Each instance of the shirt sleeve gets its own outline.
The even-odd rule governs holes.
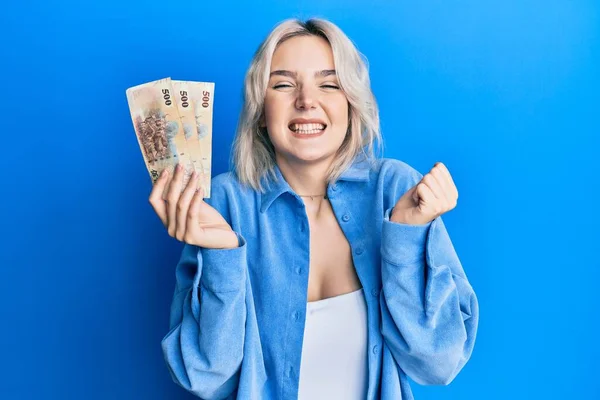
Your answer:
[[[385,341],[400,368],[414,381],[421,384],[449,384],[468,361],[473,350],[478,324],[478,302],[473,289],[468,281],[441,217],[423,225],[412,225],[393,222],[389,219],[392,209],[385,210],[381,245],[383,289],[381,293],[382,333]]]
[[[229,249],[207,249],[186,245],[176,269],[176,287],[171,306],[170,323],[170,330],[161,343],[164,357],[173,380],[185,389],[203,399],[219,399],[228,398],[237,390],[242,360],[245,334],[246,312],[245,302],[247,270],[246,243],[243,237],[236,233],[240,247]]]

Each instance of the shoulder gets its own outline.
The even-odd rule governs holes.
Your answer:
[[[238,190],[239,186],[241,186],[235,175],[233,171],[228,171],[219,174],[211,178],[211,193],[219,194],[225,192],[230,192]]]
[[[419,183],[423,176],[419,171],[407,163],[401,160],[389,158],[379,158],[372,166],[370,175],[376,197],[381,198],[385,207],[391,207],[403,194],[414,186]]]
[[[217,175],[211,178],[211,189],[210,198],[204,199],[207,203],[216,209],[229,221],[232,213],[237,213],[237,211],[241,211],[240,208],[251,203],[256,196],[254,189],[241,184],[234,172],[228,171]]]
[[[393,187],[398,190],[407,189],[415,185],[422,179],[423,175],[418,171],[407,163],[398,159],[386,158],[373,158],[367,159],[355,160],[350,167],[341,174],[340,180],[353,181],[364,181],[368,182],[369,186],[387,192]]]
[[[412,186],[422,179],[423,175],[413,167],[407,163],[398,159],[386,158],[382,158],[377,160],[373,169],[375,170],[378,180],[384,184],[401,184],[404,182]]]
[[[211,198],[215,196],[216,200],[220,200],[224,196],[231,196],[235,197],[252,195],[254,191],[253,189],[242,184],[238,179],[235,173],[231,171],[226,171],[211,178]]]

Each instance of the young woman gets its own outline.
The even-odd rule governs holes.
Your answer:
[[[478,324],[478,304],[440,216],[455,207],[458,194],[448,169],[439,162],[424,176],[402,161],[377,158],[373,149],[380,140],[378,109],[371,90],[367,67],[356,48],[338,27],[325,20],[313,19],[306,22],[288,20],[278,25],[258,49],[246,76],[244,106],[233,150],[234,171],[213,178],[211,198],[205,201],[193,178],[184,189],[181,167],[157,180],[149,200],[171,236],[186,243],[177,268],[169,331],[161,344],[172,377],[178,384],[203,399],[413,399],[407,377],[421,384],[449,384],[471,356]]]

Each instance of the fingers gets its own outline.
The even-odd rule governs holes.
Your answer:
[[[174,174],[168,189],[164,195],[164,199],[166,203],[167,220],[168,222],[167,229],[170,236],[175,237],[177,225],[177,220],[176,216],[177,210],[177,205],[180,197],[184,172],[183,167],[179,164],[176,165]]]
[[[169,172],[165,169],[161,174],[157,181],[156,181],[149,197],[149,201],[155,212],[158,216],[163,224],[163,225],[167,226],[167,214],[166,205],[164,201],[162,196],[166,185],[168,181]]]
[[[445,193],[445,189],[441,185],[433,174],[430,172],[423,177],[422,182],[426,184],[431,191],[435,198],[446,202],[447,200]]]
[[[184,241],[188,242],[189,238],[196,238],[200,237],[200,232],[202,228],[199,222],[199,217],[203,203],[204,203],[203,198],[204,193],[201,185],[198,185],[197,191],[194,191],[188,210],[187,214],[186,227],[186,233],[184,237]]]
[[[435,213],[438,211],[434,209],[439,202],[439,201],[434,194],[430,188],[426,183],[422,181],[422,182],[417,185],[416,191],[418,196],[420,200],[419,208],[423,209],[423,208],[427,209],[434,208],[430,211]]]
[[[431,172],[436,178],[440,183],[444,189],[447,197],[451,202],[456,200],[458,197],[458,192],[450,173],[446,166],[442,162],[437,162]]]
[[[187,216],[191,201],[198,187],[198,176],[197,172],[193,172],[186,186],[177,203],[176,212],[176,223],[175,236],[177,240],[183,241],[186,232]]]
[[[421,188],[423,195],[422,199],[424,203],[423,206],[427,208],[436,215],[440,215],[456,206],[457,192],[449,172],[443,163],[437,162],[429,173],[424,176],[420,184],[426,186],[426,188]]]
[[[445,204],[450,208],[455,206],[458,195],[457,191],[449,172],[443,163],[438,162],[426,176],[423,179],[434,193],[437,198],[445,202]]]
[[[458,191],[453,179],[449,171],[445,165],[441,163],[440,162],[440,166],[443,173],[444,172],[446,176],[450,191],[449,190],[450,196],[450,197],[454,199],[455,203],[458,197]]]

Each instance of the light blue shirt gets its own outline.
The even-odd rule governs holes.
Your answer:
[[[276,167],[277,179],[264,194],[241,185],[232,171],[213,178],[211,198],[206,201],[220,212],[238,236],[239,247],[232,249],[206,249],[186,244],[176,269],[176,286],[171,308],[170,330],[161,342],[165,360],[174,381],[201,399],[297,399],[307,298],[310,254],[309,225],[303,200],[291,188]],[[419,182],[422,175],[403,161],[380,158],[373,163],[356,162],[334,183],[328,185],[327,194],[337,220],[350,245],[355,269],[364,289],[368,324],[368,399],[413,399],[407,376],[419,384],[449,384],[470,358],[475,341],[478,323],[478,301],[461,265],[441,217],[422,225],[401,224],[389,221],[392,209],[401,195]]]

